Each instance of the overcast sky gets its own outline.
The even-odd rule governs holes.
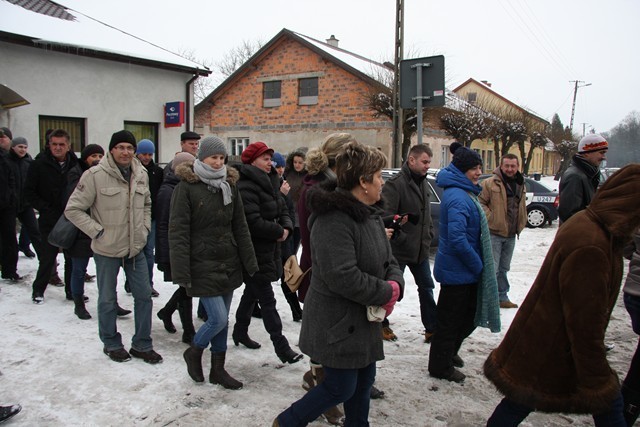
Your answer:
[[[570,121],[574,84],[570,80],[581,80],[592,85],[578,89],[573,131],[581,135],[584,122],[587,130],[608,131],[633,110],[640,111],[638,80],[640,73],[640,51],[637,46],[640,36],[640,0],[483,0],[405,0],[405,58],[441,54],[445,56],[448,88],[452,89],[469,78],[489,81],[498,93],[550,120],[556,112],[566,126]],[[216,61],[244,40],[267,42],[284,27],[323,41],[333,34],[340,40],[340,47],[376,60],[393,60],[395,0],[247,0],[225,1],[183,0],[179,2],[164,0],[59,0],[62,4],[171,50],[191,49],[198,58]]]

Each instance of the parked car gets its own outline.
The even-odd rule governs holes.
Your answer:
[[[558,219],[558,207],[559,199],[558,192],[550,189],[540,182],[530,178],[525,177],[527,216],[527,226],[531,228],[543,227],[547,223],[550,225],[554,220]],[[482,174],[479,181],[482,181],[493,175],[491,174]]]
[[[432,173],[433,169],[430,169],[426,178],[432,192],[433,196],[430,203],[431,213],[434,235],[430,245],[435,248],[438,245],[440,209],[443,189],[435,184],[435,172]],[[385,181],[400,172],[400,168],[392,168],[390,169],[383,169],[382,176]]]

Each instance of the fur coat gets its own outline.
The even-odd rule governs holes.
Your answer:
[[[622,252],[625,243],[640,223],[640,164],[627,166],[612,176],[596,194],[588,208],[572,216],[558,231],[555,239],[527,296],[500,345],[490,354],[484,365],[485,376],[509,399],[539,411],[575,413],[598,413],[609,409],[620,388],[617,376],[608,364],[604,344],[605,332],[619,292],[623,269]]]

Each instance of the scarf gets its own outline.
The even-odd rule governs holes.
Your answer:
[[[481,250],[483,262],[483,268],[478,288],[476,312],[474,322],[475,326],[488,328],[495,333],[500,332],[501,327],[498,289],[489,228],[486,216],[482,208],[475,195],[469,193],[480,215],[481,239]]]
[[[197,159],[194,162],[193,167],[194,173],[207,185],[207,189],[213,193],[217,193],[218,191],[222,191],[223,199],[223,204],[226,205],[231,204],[232,194],[230,186],[226,179],[227,177],[227,172],[226,165],[224,165],[219,169],[215,169]]]

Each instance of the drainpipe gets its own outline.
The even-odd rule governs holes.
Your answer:
[[[192,78],[186,83],[186,87],[185,108],[185,115],[186,131],[191,131],[190,124],[190,101],[192,92],[190,89],[191,84],[200,76],[198,74],[194,74]]]

